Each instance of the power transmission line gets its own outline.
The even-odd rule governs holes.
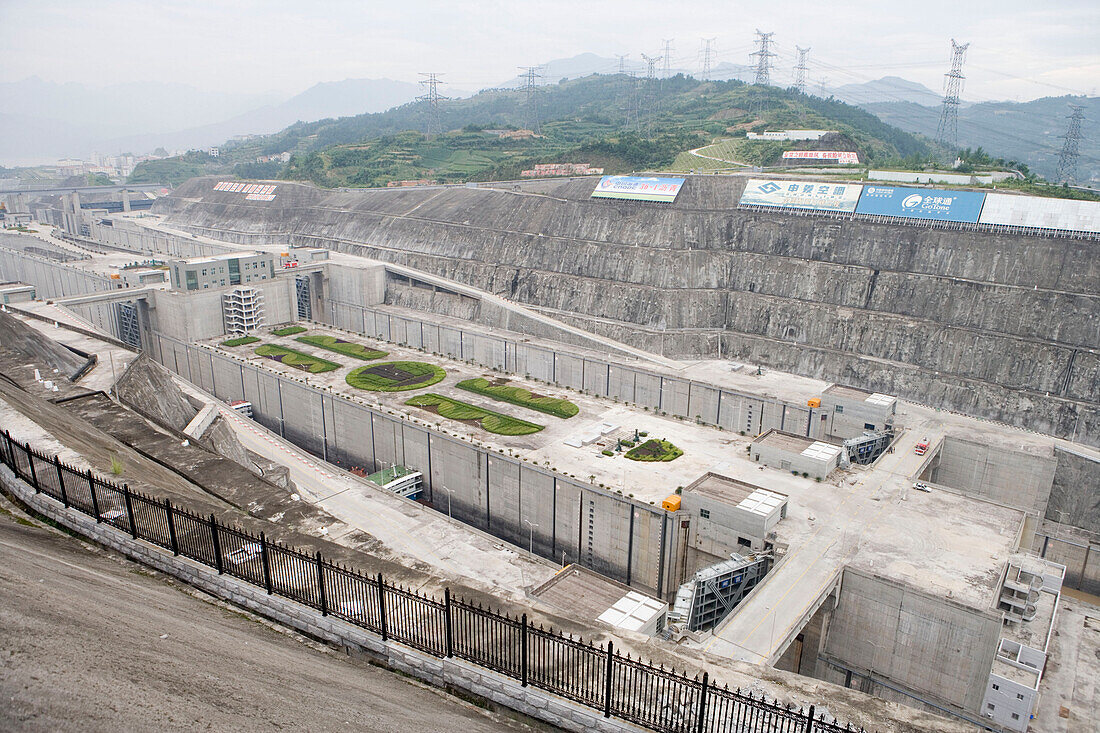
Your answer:
[[[703,56],[702,81],[709,81],[710,77],[712,56],[713,51],[712,44],[716,41],[716,37],[707,39],[701,39],[705,45]]]
[[[450,98],[438,94],[438,85],[444,83],[437,78],[441,74],[421,72],[419,75],[427,78],[419,80],[419,85],[427,87],[427,93],[416,97],[417,101],[423,101],[428,103],[428,116],[426,134],[430,137],[434,134],[442,134],[439,110],[439,103]]]
[[[664,61],[662,75],[662,79],[665,79],[669,77],[670,69],[670,64],[672,49],[672,43],[674,39],[664,39],[664,52],[662,57]]]
[[[523,71],[524,87],[526,96],[524,128],[537,134],[541,134],[538,116],[537,103],[537,80],[542,78],[540,72],[542,66],[533,66],[529,67],[518,67]]]
[[[749,55],[758,57],[755,79],[754,84],[765,86],[770,85],[770,59],[777,55],[770,50],[771,40],[774,33],[764,33],[757,29],[756,33],[759,46],[758,50]]]
[[[806,75],[808,70],[807,61],[810,48],[803,48],[796,46],[798,54],[798,63],[795,67],[795,81],[794,85],[799,93],[805,94],[806,84]]]
[[[1069,125],[1066,133],[1063,137],[1064,143],[1060,154],[1058,174],[1058,181],[1077,183],[1077,165],[1080,143],[1082,139],[1081,124],[1084,118],[1082,105],[1070,105],[1072,112],[1069,118]]]
[[[661,56],[651,57],[643,53],[641,55],[647,64],[647,81],[652,82],[655,77],[655,72],[656,64],[661,61],[662,57]]]
[[[964,77],[962,73],[962,66],[969,43],[960,45],[952,37],[952,60],[951,71],[945,75],[945,90],[940,119],[937,130],[937,140],[948,145],[953,149],[957,148],[958,144],[957,138],[958,110]]]

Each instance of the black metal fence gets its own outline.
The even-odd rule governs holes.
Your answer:
[[[14,440],[6,430],[0,438],[0,459],[39,493],[173,553],[191,559],[266,590],[380,635],[383,641],[392,640],[440,658],[456,657],[589,707],[609,718],[613,716],[657,731],[673,733],[813,733],[837,733],[855,730],[809,710],[797,709],[716,684],[706,675],[693,677],[617,653],[610,642],[600,647],[554,630],[530,624],[525,613],[517,618],[452,597],[448,588],[441,600],[389,583],[380,575],[370,575],[326,561],[319,552],[312,555],[217,521],[214,515],[202,516],[67,465]]]

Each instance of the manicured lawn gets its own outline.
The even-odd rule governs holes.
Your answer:
[[[258,342],[262,340],[254,336],[244,336],[231,339],[221,342],[222,346],[232,347],[254,343]]]
[[[626,458],[637,461],[658,462],[665,462],[674,460],[683,455],[683,451],[668,441],[656,438],[652,438],[631,449],[624,454]]]
[[[331,371],[341,368],[339,364],[298,351],[276,345],[266,344],[255,349],[254,353],[310,373],[319,373]]]
[[[427,393],[412,397],[404,404],[426,408],[435,408],[434,411],[442,417],[455,420],[478,422],[487,431],[504,435],[527,435],[541,430],[545,427],[505,415],[433,393]]]
[[[273,330],[272,333],[277,336],[287,336],[305,332],[307,328],[296,325]]]
[[[442,368],[428,363],[411,361],[393,361],[359,367],[351,371],[346,378],[347,383],[356,388],[373,391],[393,392],[424,388],[440,381],[447,375]]]
[[[388,352],[370,349],[362,344],[342,340],[332,336],[324,335],[309,335],[296,338],[296,341],[304,343],[348,356],[364,360],[372,360],[382,358],[388,355]]]
[[[494,384],[483,378],[476,378],[459,382],[456,387],[499,400],[542,412],[564,419],[570,418],[579,412],[579,408],[573,403],[564,399],[536,395],[524,388],[507,384]]]

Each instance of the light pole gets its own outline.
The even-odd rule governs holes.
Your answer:
[[[533,558],[533,530],[540,525],[532,523],[525,519],[523,520],[529,527],[529,555]]]
[[[451,517],[451,497],[454,492],[443,485],[443,490],[447,493],[448,499],[448,514],[449,520]]]

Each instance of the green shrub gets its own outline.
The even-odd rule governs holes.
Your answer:
[[[603,455],[608,456],[614,456],[614,452],[611,450],[606,450],[606,449],[601,451]]]
[[[287,336],[305,332],[307,328],[298,325],[294,325],[278,329],[274,329],[272,333],[277,336]]]
[[[388,352],[371,349],[361,344],[342,340],[332,336],[324,335],[299,336],[296,341],[363,360],[374,360],[387,356]]]
[[[564,399],[540,396],[536,397],[528,390],[521,387],[504,384],[495,385],[483,378],[475,378],[459,382],[456,386],[461,389],[483,395],[499,401],[507,402],[549,414],[563,419],[567,419],[579,413],[579,408],[572,402]]]
[[[221,342],[222,346],[232,347],[254,343],[258,342],[262,340],[254,336],[243,336]]]
[[[355,388],[373,391],[389,392],[406,391],[430,386],[442,380],[447,375],[442,368],[428,363],[409,361],[393,361],[358,367],[347,374],[346,382]]]
[[[436,412],[442,417],[455,420],[476,421],[486,431],[503,435],[525,435],[540,431],[545,427],[539,425],[498,413],[434,393],[427,393],[409,398],[404,404],[423,408],[434,407]]]
[[[674,460],[683,455],[683,451],[668,441],[654,438],[647,441],[625,453],[625,457],[631,460],[650,462],[665,462]]]
[[[263,356],[295,368],[312,373],[321,373],[335,370],[340,368],[339,364],[295,350],[275,345],[268,344],[255,348],[254,353]]]

